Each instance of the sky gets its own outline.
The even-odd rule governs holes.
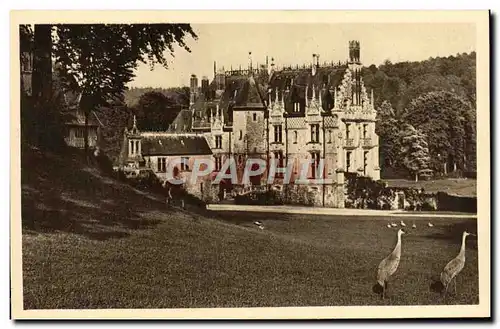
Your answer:
[[[361,61],[365,66],[382,64],[387,59],[394,63],[404,61],[419,61],[434,57],[443,57],[476,50],[476,33],[474,24],[427,23],[367,24],[260,24],[191,24],[198,37],[198,41],[188,37],[187,44],[191,49],[191,53],[175,46],[174,57],[169,56],[169,69],[157,65],[151,70],[150,66],[141,64],[136,72],[136,77],[128,87],[169,87],[188,86],[190,75],[195,73],[200,79],[204,76],[213,79],[214,60],[219,68],[248,68],[250,51],[253,65],[264,64],[267,56],[279,66],[286,65],[307,64],[311,62],[313,53],[320,54],[320,62],[343,61],[348,57],[348,40],[359,40],[361,50]]]

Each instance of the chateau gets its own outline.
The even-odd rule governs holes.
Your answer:
[[[359,41],[349,41],[349,59],[342,63],[320,63],[319,55],[314,54],[309,65],[278,68],[273,58],[264,65],[254,67],[250,52],[248,66],[244,69],[218,69],[214,61],[214,76],[211,81],[206,77],[201,78],[201,87],[195,74],[190,77],[190,108],[181,111],[172,124],[169,133],[204,135],[211,150],[216,172],[220,171],[226,159],[234,159],[237,165],[239,188],[243,183],[243,173],[247,159],[258,158],[269,164],[273,158],[281,168],[291,163],[291,184],[283,184],[284,175],[277,172],[273,183],[268,182],[268,166],[263,174],[253,179],[249,184],[265,186],[282,192],[286,203],[307,203],[311,205],[329,207],[344,207],[344,172],[353,172],[378,180],[380,176],[378,152],[378,137],[375,132],[376,115],[373,91],[366,91],[361,75],[360,46]],[[302,171],[303,160],[310,161],[307,177],[312,179],[321,178],[331,180],[328,184],[310,183],[306,185],[294,183]],[[318,170],[321,161],[324,169]]]

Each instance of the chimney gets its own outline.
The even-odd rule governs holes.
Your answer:
[[[359,64],[360,62],[360,45],[359,41],[353,40],[351,41],[349,41],[349,62]]]
[[[209,87],[209,81],[208,77],[204,76],[203,77],[201,83],[201,92],[206,96],[204,97],[208,97]]]
[[[315,76],[316,72],[316,56],[318,55],[314,54],[312,56],[313,58],[312,59],[311,70],[312,76]]]
[[[248,61],[249,59],[248,66],[248,70],[251,71],[252,69],[252,52],[249,52],[248,55]]]
[[[192,74],[190,80],[190,103],[191,105],[195,103],[198,92],[198,79],[196,75],[194,74]]]

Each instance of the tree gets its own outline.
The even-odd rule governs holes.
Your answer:
[[[180,110],[180,106],[176,102],[176,101],[166,96],[160,92],[153,91],[144,94],[140,97],[138,103],[135,108],[135,113],[136,113],[139,126],[143,129],[159,131],[165,131],[173,121]]]
[[[99,108],[98,112],[100,121],[103,123],[102,136],[104,141],[101,145],[103,153],[107,155],[113,163],[116,163],[118,160],[124,136],[123,137],[124,127],[130,127],[131,123],[131,109],[126,106],[123,99],[117,98],[112,103],[105,107]]]
[[[62,24],[58,25],[35,26],[35,53],[40,55],[34,57],[51,60],[50,54],[54,55],[56,62],[62,65],[61,75],[68,87],[81,95],[79,107],[85,117],[85,126],[87,126],[89,114],[96,108],[107,105],[109,100],[120,96],[126,88],[126,84],[133,79],[135,70],[140,62],[148,63],[153,67],[156,63],[168,68],[166,53],[173,55],[174,50],[173,45],[177,44],[189,52],[190,50],[185,43],[185,36],[197,37],[189,24],[78,24]],[[50,74],[41,69],[42,74],[33,75],[33,86],[38,85],[44,79],[50,79]],[[85,143],[85,150],[88,151],[88,129],[85,129],[84,137]],[[47,46],[47,40],[51,40],[53,34],[54,42],[51,46]],[[38,31],[39,39],[45,42],[36,43]]]
[[[427,140],[427,136],[419,130],[410,125],[406,124],[401,131],[401,147],[402,145],[401,153],[403,157],[403,164],[408,170],[411,173],[415,176],[415,181],[418,181],[419,173],[429,169],[429,164],[430,160],[429,151]]]
[[[377,112],[377,120],[375,130],[380,139],[380,145],[379,149],[381,162],[381,166],[391,166],[397,165],[400,146],[399,145],[399,128],[400,124],[389,101],[384,101],[378,109]]]
[[[459,168],[463,170],[466,165],[463,159],[472,158],[473,149],[469,146],[475,143],[475,118],[474,111],[468,102],[454,93],[443,91],[426,93],[412,101],[406,110],[402,119],[407,123],[419,128],[424,133],[428,136],[430,154],[432,155],[432,169],[440,171],[444,167],[454,171]]]

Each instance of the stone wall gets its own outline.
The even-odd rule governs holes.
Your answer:
[[[285,185],[276,185],[270,186],[270,190],[273,192],[273,196],[276,200],[271,204],[280,204],[302,206],[320,207],[343,208],[344,206],[344,197],[343,186],[335,184],[329,185],[310,185],[289,184]],[[268,192],[265,189],[251,192],[251,193],[258,194],[264,194]],[[238,195],[238,189],[234,190]],[[324,200],[323,197],[323,187],[324,189]],[[244,200],[244,197],[239,199]],[[244,193],[243,189],[241,192]]]

